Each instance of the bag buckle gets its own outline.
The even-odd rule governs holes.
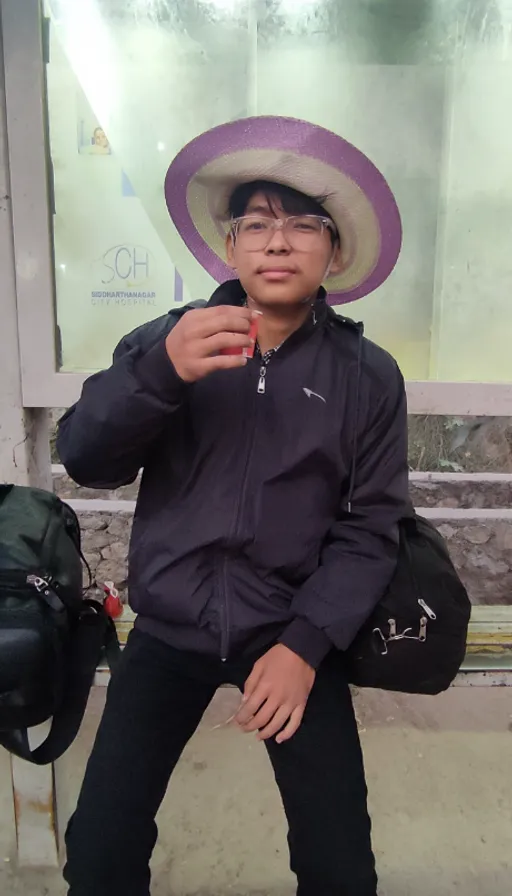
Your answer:
[[[55,585],[51,578],[46,579],[40,576],[31,574],[26,576],[26,583],[32,586],[49,607],[55,611],[60,612],[64,610],[65,606],[55,589]]]
[[[26,579],[27,584],[31,585],[40,593],[50,588],[50,583],[45,579],[39,576],[35,575],[28,575]]]

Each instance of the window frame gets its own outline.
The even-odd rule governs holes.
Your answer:
[[[83,384],[89,373],[59,373],[57,362],[57,332],[52,222],[52,163],[50,155],[46,103],[47,28],[41,0],[0,0],[3,37],[9,160],[10,168],[19,334],[22,369],[23,402],[25,407],[68,407],[78,399]],[[409,381],[407,385],[409,412],[413,414],[471,416],[512,416],[512,383]]]

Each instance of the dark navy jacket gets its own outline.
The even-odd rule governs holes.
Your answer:
[[[385,351],[361,336],[355,324],[340,318],[327,306],[322,290],[311,318],[284,343],[268,364],[264,394],[258,392],[260,362],[256,358],[243,369],[218,372],[190,386],[180,381],[165,351],[165,337],[180,316],[173,312],[141,327],[123,339],[115,352],[113,366],[87,379],[80,400],[60,420],[57,449],[70,477],[88,487],[115,488],[133,481],[143,467],[130,548],[129,569],[130,604],[138,615],[136,626],[179,648],[225,657],[257,650],[278,639],[316,667],[333,645],[345,650],[380,598],[393,573],[397,555],[397,521],[408,509],[407,428],[404,382],[395,362]],[[357,356],[361,338],[361,371],[357,417],[357,465],[351,513],[346,502],[356,422]],[[242,304],[245,297],[238,280],[220,286],[208,304]]]

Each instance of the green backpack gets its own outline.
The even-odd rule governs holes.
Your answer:
[[[104,651],[111,667],[120,655],[115,626],[99,601],[84,599],[82,580],[82,555],[79,523],[73,510],[52,493],[40,489],[11,485],[0,485],[0,744],[13,754],[39,765],[52,762],[64,753],[73,741],[80,727],[96,668]],[[50,719],[52,723],[47,739],[33,751],[30,746],[27,730]]]

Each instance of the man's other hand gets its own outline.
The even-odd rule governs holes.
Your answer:
[[[235,718],[236,722],[245,733],[258,732],[258,740],[265,740],[275,736],[277,743],[282,743],[292,737],[300,726],[309,696],[315,680],[316,672],[300,657],[284,645],[279,644],[271,649],[257,662],[245,684],[243,702]]]

